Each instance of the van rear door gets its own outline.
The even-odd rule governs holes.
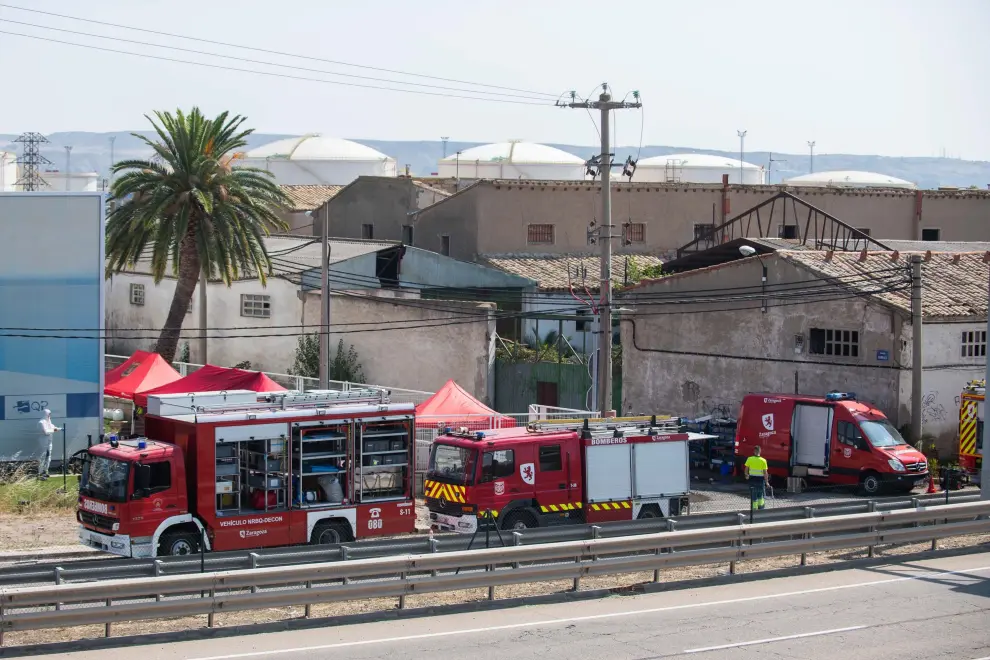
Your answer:
[[[797,403],[794,409],[791,432],[792,442],[791,465],[795,467],[806,467],[809,474],[822,475],[827,472],[829,465],[830,440],[833,422],[833,408],[829,406],[801,403]]]

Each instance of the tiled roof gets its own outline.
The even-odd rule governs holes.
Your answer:
[[[295,212],[313,211],[335,196],[342,190],[344,186],[334,185],[280,185],[282,190],[290,200],[288,210]]]
[[[984,262],[985,252],[953,253],[933,253],[922,265],[922,312],[925,317],[949,318],[972,317],[985,317],[987,313],[989,264]],[[821,276],[843,278],[843,285],[863,291],[874,291],[899,275],[894,269],[903,268],[903,282],[909,282],[909,259],[912,254],[927,254],[922,252],[899,252],[897,261],[893,261],[891,252],[868,252],[865,260],[861,260],[861,253],[849,252],[833,252],[793,251],[781,251],[776,254],[779,258],[807,269]],[[910,287],[901,290],[872,294],[873,298],[906,312],[910,312]]]
[[[449,192],[441,188],[430,185],[422,181],[413,179],[413,185],[419,188],[441,196],[442,197],[447,197],[451,196],[452,192]]]
[[[881,238],[877,238],[885,245],[894,250],[902,252],[927,252],[925,251],[952,253],[962,253],[990,251],[990,242],[942,241],[919,241]],[[764,245],[775,250],[806,250],[815,251],[814,245],[803,245],[794,239],[774,238],[746,238],[747,241]],[[858,254],[862,249],[863,242],[859,241],[850,248]]]
[[[599,287],[600,258],[596,255],[582,254],[493,254],[479,256],[479,262],[501,270],[537,281],[539,290],[551,291],[567,290],[570,283],[582,288],[586,285],[589,290],[597,291]],[[659,266],[664,262],[658,257],[647,255],[613,255],[612,260],[613,281],[618,285],[623,285],[628,263],[640,267]]]
[[[291,235],[273,235],[265,239],[266,248],[273,263],[273,272],[276,276],[292,274],[311,268],[321,268],[322,248],[318,239]],[[375,241],[339,238],[329,238],[331,264],[399,245],[393,241]],[[151,274],[150,254],[146,253],[133,268],[126,269],[127,273]],[[254,279],[254,273],[241,273],[239,280]],[[171,275],[170,266],[166,272]]]

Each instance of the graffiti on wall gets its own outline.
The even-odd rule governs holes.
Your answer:
[[[948,413],[945,407],[938,401],[939,395],[939,391],[930,391],[922,398],[922,420],[923,424],[938,422],[945,422],[948,418]]]

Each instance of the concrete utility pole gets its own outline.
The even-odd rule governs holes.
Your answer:
[[[980,476],[981,500],[990,500],[990,463],[987,459],[990,455],[990,424],[986,424],[986,406],[984,406],[984,423],[981,454],[982,458],[982,466]],[[987,356],[985,376],[985,385],[990,385],[990,356]],[[987,329],[987,337],[990,338],[990,314],[988,314]],[[988,304],[990,304],[990,280],[988,280]]]
[[[109,179],[109,183],[112,190],[113,183],[115,174],[113,168],[115,161],[114,151],[116,136],[112,136],[109,138],[110,148],[110,162]]]
[[[602,226],[589,233],[589,240],[597,232],[593,239],[599,241],[601,250],[600,283],[599,343],[597,365],[597,406],[602,415],[606,416],[614,413],[612,406],[612,280],[611,272],[612,240],[621,236],[612,234],[610,186],[610,171],[612,164],[609,113],[616,110],[642,107],[638,91],[632,92],[635,102],[613,101],[607,84],[603,84],[598,101],[576,101],[576,94],[571,92],[571,102],[557,104],[566,107],[600,111],[601,154],[599,163],[601,176]]]
[[[810,154],[810,173],[814,173],[814,149],[816,142],[814,141],[808,141],[807,144],[809,146]]]
[[[923,373],[922,338],[922,255],[911,255],[911,305],[912,327],[912,432],[916,447],[921,448],[922,424],[922,377]]]
[[[329,389],[329,375],[330,341],[329,335],[330,321],[330,310],[331,306],[329,280],[329,257],[330,257],[328,220],[329,216],[329,209],[325,204],[321,226],[322,232],[321,305],[321,326],[319,336],[320,343],[319,358],[319,389]]]

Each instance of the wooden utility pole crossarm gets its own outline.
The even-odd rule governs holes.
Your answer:
[[[612,299],[611,270],[612,240],[622,235],[612,233],[610,187],[610,173],[612,165],[609,113],[616,110],[642,108],[639,92],[632,92],[634,102],[613,101],[607,84],[602,84],[602,92],[597,101],[584,100],[578,102],[576,92],[570,92],[571,102],[556,104],[561,107],[600,111],[601,154],[597,163],[601,177],[602,225],[589,232],[589,244],[598,242],[601,250],[600,285],[599,343],[597,365],[597,408],[603,416],[614,414],[612,407]],[[593,163],[589,161],[589,171]]]

